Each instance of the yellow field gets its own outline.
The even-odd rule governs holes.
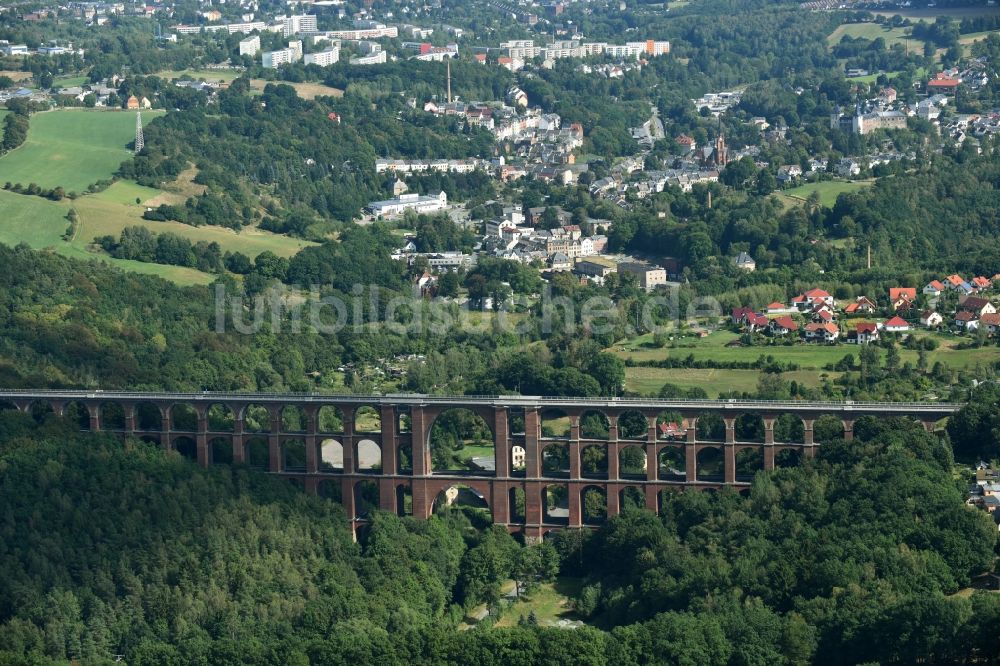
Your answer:
[[[313,99],[318,96],[325,96],[342,97],[345,91],[318,83],[295,83],[280,81],[269,81],[262,79],[251,79],[251,85],[254,90],[263,91],[264,87],[269,83],[289,85],[295,89],[299,97],[306,99]]]

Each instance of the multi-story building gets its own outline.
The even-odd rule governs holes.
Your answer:
[[[429,213],[445,209],[447,205],[447,195],[443,191],[435,196],[422,196],[418,194],[404,194],[394,199],[389,200],[370,202],[367,207],[372,214],[379,216],[391,216],[401,214],[407,210],[413,210],[418,213]]]
[[[292,63],[297,61],[296,50],[292,48],[287,48],[269,52],[264,52],[261,55],[263,68],[277,68],[282,65]]]
[[[294,15],[282,17],[283,29],[285,37],[297,34],[308,33],[314,33],[318,31],[317,24],[317,19],[315,15]]]
[[[365,65],[384,64],[387,60],[387,55],[385,51],[378,51],[369,55],[350,57],[349,63],[352,65]]]
[[[619,274],[633,275],[637,278],[640,287],[647,291],[652,291],[658,286],[665,285],[667,282],[666,272],[664,268],[641,262],[623,262],[619,264],[617,269]]]
[[[239,42],[239,53],[241,56],[246,55],[255,56],[261,49],[260,37],[255,35],[251,37],[244,39]]]
[[[331,65],[339,61],[340,53],[340,48],[335,46],[317,53],[306,54],[304,57],[305,64],[314,64],[323,67]]]

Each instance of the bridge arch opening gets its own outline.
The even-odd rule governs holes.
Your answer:
[[[581,491],[580,497],[581,515],[582,523],[590,525],[601,524],[607,520],[607,500],[606,491],[602,488],[595,486],[585,486]]]
[[[509,488],[508,495],[508,512],[509,522],[513,524],[524,524],[526,521],[526,497],[524,489],[519,487]]]
[[[823,444],[843,439],[845,434],[844,424],[841,419],[826,413],[813,421],[813,437],[814,443]]]
[[[304,492],[304,484],[300,479],[296,478],[289,478],[285,480],[287,480],[294,488],[300,492]]]
[[[322,440],[319,444],[319,471],[325,473],[342,473],[344,468],[343,449],[343,445],[336,439],[329,438]]]
[[[322,479],[317,485],[317,492],[318,496],[335,502],[342,503],[342,490],[340,480]]]
[[[608,478],[608,449],[606,444],[592,444],[581,447],[580,456],[580,466],[581,476],[585,478],[597,478],[604,479]]]
[[[184,403],[176,403],[170,407],[170,428],[172,431],[189,432],[196,432],[198,427],[198,414],[196,410],[192,405]]]
[[[300,405],[285,405],[281,410],[281,426],[282,432],[293,433],[306,432],[307,418],[305,410]]]
[[[646,505],[645,495],[639,487],[633,486],[627,486],[622,488],[619,494],[619,507],[622,512],[629,510],[644,509]]]
[[[724,479],[724,457],[722,447],[707,446],[700,449],[696,455],[696,477],[698,481],[709,482],[722,482]]]
[[[686,480],[686,451],[684,445],[669,445],[664,447],[660,450],[659,457],[659,463],[658,476],[660,480],[669,481],[682,481]]]
[[[235,413],[228,405],[220,403],[216,403],[209,406],[206,412],[208,430],[211,432],[233,432],[235,428]]]
[[[0,400],[0,411],[19,411],[18,407],[12,402],[5,400]]]
[[[396,407],[397,433],[412,433],[412,418],[409,407],[404,405],[400,405]]]
[[[344,431],[344,419],[342,410],[338,407],[333,405],[322,405],[317,412],[317,428],[320,433],[329,434],[342,434]]]
[[[526,471],[527,461],[526,448],[520,443],[516,443],[509,446],[510,456],[510,466],[511,474],[515,476],[524,476]]]
[[[774,421],[774,442],[779,443],[804,443],[804,424],[802,419],[798,415],[786,413],[781,415]]]
[[[569,490],[567,485],[563,484],[549,484],[541,489],[541,504],[543,511],[542,519],[544,523],[568,525],[569,521]]]
[[[787,468],[796,467],[802,464],[803,455],[801,449],[797,448],[780,448],[775,453],[775,468]]]
[[[435,418],[430,429],[429,440],[432,462],[432,468],[435,473],[475,473],[479,475],[493,475],[496,470],[496,454],[493,432],[488,423],[479,415],[470,409],[462,408],[451,408],[443,411]]]
[[[269,443],[267,439],[263,437],[249,437],[244,444],[245,452],[245,458],[246,464],[252,468],[259,470],[267,470],[270,464]]]
[[[378,484],[370,480],[361,480],[354,484],[355,515],[354,518],[363,520],[368,518],[380,507],[379,489]]]
[[[100,422],[100,426],[102,430],[124,431],[126,427],[126,416],[124,407],[120,403],[114,402],[104,402],[99,406]]]
[[[28,410],[29,413],[35,422],[40,424],[53,417],[55,412],[51,404],[45,401],[36,400],[31,403]],[[0,405],[0,411],[4,408]]]
[[[211,439],[208,443],[212,464],[223,464],[228,465],[233,463],[233,449],[231,439],[227,437],[216,437]]]
[[[413,516],[413,505],[412,490],[409,484],[404,483],[395,485],[395,490],[396,512],[398,516]]]
[[[723,418],[719,413],[713,412],[702,412],[697,416],[696,427],[696,436],[698,441],[713,442],[724,442],[726,428]]]
[[[186,459],[193,461],[197,461],[197,445],[195,441],[191,436],[181,436],[173,438],[172,449]]]
[[[376,433],[381,432],[381,418],[379,412],[373,407],[369,405],[365,405],[357,408],[354,414],[354,430],[358,433]]]
[[[363,473],[380,473],[382,466],[381,447],[374,440],[365,438],[357,442],[355,446],[356,455],[355,460],[356,471]]]
[[[679,486],[674,488],[662,488],[657,494],[657,514],[662,517],[668,516],[672,513],[671,508],[674,501],[680,493],[682,487]]]
[[[621,478],[632,479],[645,479],[647,475],[647,456],[644,447],[640,445],[629,445],[621,448],[619,452],[619,474]]]
[[[657,434],[658,441],[684,441],[687,437],[682,414],[676,411],[665,411],[659,413],[656,420]]]
[[[75,425],[81,430],[90,430],[90,411],[87,405],[80,401],[71,401],[64,406],[63,415],[70,423]]]
[[[457,483],[442,489],[435,497],[432,506],[432,513],[436,514],[452,510],[458,511],[465,514],[471,518],[476,518],[480,521],[488,518],[487,522],[493,518],[488,498],[480,491],[468,485]]]
[[[547,444],[542,451],[542,475],[546,477],[555,478],[568,478],[570,472],[569,449],[565,443],[560,443],[556,442]]]
[[[764,419],[758,414],[749,412],[741,414],[736,418],[734,426],[735,432],[735,441],[740,442],[764,443],[765,439],[765,428]]]
[[[644,441],[648,439],[648,434],[649,422],[646,416],[637,410],[627,410],[620,415],[618,419],[618,431],[619,439],[637,441]]]
[[[582,439],[595,440],[608,440],[610,436],[610,421],[604,413],[597,410],[587,410],[581,414],[579,418],[580,430],[580,436]]]
[[[564,411],[556,409],[546,409],[541,411],[540,416],[540,423],[541,437],[546,439],[561,438],[569,438],[571,426],[570,418]]]
[[[508,428],[508,433],[511,435],[525,435],[525,425],[524,408],[511,408],[507,410]]]
[[[413,460],[412,445],[407,442],[398,445],[397,450],[397,472],[403,474],[413,474]]]
[[[266,407],[258,404],[248,404],[243,411],[244,431],[250,433],[270,433],[272,424],[272,418],[270,410]]]
[[[288,439],[282,442],[281,451],[282,470],[286,472],[303,473],[307,470],[307,460],[306,447],[305,442],[301,439],[295,438],[293,439]]]
[[[148,402],[138,402],[134,407],[135,421],[137,430],[145,432],[160,432],[164,430],[163,412],[158,405]]]
[[[735,466],[736,480],[742,482],[751,482],[757,473],[764,470],[764,454],[763,447],[744,447],[738,450],[735,454]]]

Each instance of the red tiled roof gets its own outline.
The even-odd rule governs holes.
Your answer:
[[[927,85],[929,87],[957,87],[961,82],[961,81],[939,74],[937,77],[929,81]]]
[[[949,283],[955,286],[959,286],[965,281],[962,277],[956,274],[953,274],[944,279]]]
[[[982,315],[980,319],[981,324],[993,326],[1000,326],[1000,313],[990,313]]]
[[[898,316],[895,316],[885,322],[884,325],[886,327],[908,327],[909,323],[905,320]]]
[[[904,298],[909,301],[913,301],[916,300],[917,294],[915,288],[889,288],[889,298],[894,304],[899,298]]]
[[[793,331],[798,330],[798,326],[790,316],[785,315],[772,320],[775,325],[779,326],[788,330]]]
[[[877,325],[873,323],[866,322],[857,324],[856,329],[858,333],[873,333],[877,331]]]
[[[944,289],[944,284],[941,282],[937,280],[933,280],[926,286],[929,286],[940,291]]]
[[[829,298],[830,294],[824,290],[817,288],[811,290],[804,293],[803,295],[807,297],[812,299],[821,298]]]

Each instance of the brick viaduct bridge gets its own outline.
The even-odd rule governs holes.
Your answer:
[[[658,511],[665,491],[714,490],[729,485],[746,492],[755,472],[816,455],[815,428],[850,441],[857,418],[907,417],[934,431],[937,422],[961,408],[961,404],[723,400],[658,400],[623,398],[549,398],[518,396],[343,395],[0,390],[0,408],[14,408],[40,416],[50,411],[79,421],[81,429],[111,431],[157,443],[203,464],[246,464],[285,477],[309,492],[341,500],[355,527],[375,508],[425,519],[459,487],[490,511],[493,521],[534,540],[562,526],[579,527],[616,515],[627,501]],[[491,434],[494,455],[475,459],[482,464],[471,469],[435,469],[432,454],[432,428],[441,415],[459,408],[480,417]],[[588,492],[602,495],[596,504],[587,501]]]

